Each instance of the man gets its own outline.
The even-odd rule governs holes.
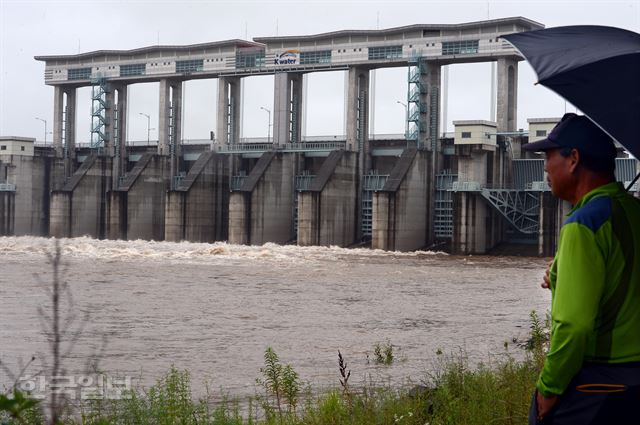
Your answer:
[[[558,250],[542,285],[552,290],[552,325],[549,351],[538,381],[529,419],[529,424],[640,424],[640,412],[637,407],[640,403],[640,201],[628,194],[614,176],[616,150],[611,138],[584,116],[566,114],[545,140],[523,145],[524,150],[545,152],[545,169],[552,192],[556,197],[570,202],[573,207],[561,230]]]

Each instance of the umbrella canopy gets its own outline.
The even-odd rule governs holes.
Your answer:
[[[501,36],[519,50],[538,75],[538,82],[556,92],[577,107],[596,124],[622,145],[637,158],[640,158],[640,34],[618,28],[601,26],[565,26]]]

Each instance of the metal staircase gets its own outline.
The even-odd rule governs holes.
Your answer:
[[[108,84],[105,78],[100,77],[91,80],[94,85],[92,87],[91,132],[91,140],[90,145],[92,149],[100,150],[105,147],[108,136],[105,131],[105,127],[107,124],[106,112],[109,107],[106,97],[108,90]]]
[[[406,137],[409,142],[413,142],[417,148],[423,148],[420,134],[426,131],[423,125],[424,121],[424,117],[427,112],[427,107],[423,102],[423,98],[426,93],[426,88],[422,83],[423,76],[426,72],[420,56],[412,56],[409,61],[408,76],[407,109],[408,107],[407,120],[407,133]]]

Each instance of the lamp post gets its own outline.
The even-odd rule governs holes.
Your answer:
[[[147,119],[147,143],[148,141],[147,145],[150,145],[150,117],[148,114],[142,113],[138,113],[141,115],[146,117]]]
[[[259,108],[269,113],[268,114],[268,132],[267,143],[270,143],[270,137],[271,119],[271,112],[269,109],[262,107]]]
[[[37,117],[35,117],[35,119],[43,122],[44,124],[44,143],[46,146],[47,138],[47,121],[44,119]]]
[[[407,104],[403,102],[398,100],[397,103],[402,105],[405,109],[405,139],[409,138],[408,137],[409,127],[409,120],[408,122],[409,116],[408,106]]]

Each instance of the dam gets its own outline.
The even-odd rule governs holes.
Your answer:
[[[545,182],[542,160],[519,149],[531,137],[543,138],[560,118],[530,118],[527,131],[516,128],[518,63],[524,59],[500,35],[544,28],[542,24],[520,17],[456,24],[436,25],[422,24],[378,30],[347,30],[304,36],[257,37],[251,41],[234,39],[194,45],[144,47],[130,50],[106,50],[68,55],[35,57],[45,65],[44,81],[54,89],[53,143],[49,146],[21,137],[0,136],[0,235],[83,236],[104,239],[210,242],[225,241],[235,244],[260,245],[267,243],[350,247],[364,243],[381,250],[404,251],[443,246],[455,254],[484,254],[505,241],[531,245],[538,255],[552,255],[567,206],[555,200]],[[496,62],[496,121],[474,120],[454,121],[455,134],[446,134],[441,130],[442,66],[477,62]],[[345,71],[345,135],[309,138],[302,136],[304,81],[308,73]],[[371,71],[391,67],[407,68],[406,133],[397,135],[370,134]],[[266,139],[241,139],[242,78],[259,75],[274,75],[273,130]],[[217,112],[210,139],[193,141],[182,139],[183,94],[184,82],[197,79],[217,79]],[[139,145],[127,139],[128,87],[147,82],[159,83],[158,140]],[[78,114],[77,90],[91,86],[91,141],[83,143],[76,133]],[[633,180],[639,165],[620,149],[616,178],[621,181]]]

